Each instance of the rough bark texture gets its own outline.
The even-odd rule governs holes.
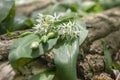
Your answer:
[[[104,70],[104,63],[103,48],[101,43],[101,39],[105,40],[108,44],[108,46],[112,55],[114,60],[118,61],[119,64],[120,57],[119,53],[117,53],[120,49],[120,16],[120,7],[118,7],[113,9],[112,9],[96,15],[82,19],[85,23],[86,22],[89,33],[87,38],[85,42],[82,46],[83,51],[85,52],[84,59],[81,58],[83,57],[78,58],[78,77],[83,78],[83,80],[87,79],[87,80],[92,78],[94,75],[101,76],[101,74]],[[8,51],[9,53],[10,46],[14,41],[16,39],[11,39],[5,34],[0,36],[0,62],[2,62],[0,66],[0,67],[0,75],[4,74],[2,75],[7,75],[7,73],[3,74],[2,72],[4,72],[5,68],[9,67],[10,66],[8,62],[7,65],[3,65],[5,64],[3,61],[7,61]],[[25,31],[18,31],[11,33],[15,36],[19,35],[24,32],[27,32]],[[9,74],[9,75],[13,75],[11,77],[15,75],[15,73],[9,73],[9,71],[12,72],[12,71],[11,67],[10,69],[7,70]],[[46,59],[46,57],[51,59],[47,54],[44,58]],[[4,78],[6,77],[2,76],[2,79],[0,79],[1,80],[6,80]],[[105,76],[109,78],[109,76],[104,75]],[[12,80],[10,77],[8,80]],[[32,29],[26,31],[33,31],[31,30]],[[108,80],[113,80],[111,79],[105,79]],[[96,78],[94,77],[93,79],[95,80]],[[115,57],[113,57],[116,56],[117,54],[117,58]],[[3,67],[1,67],[1,66],[5,66]],[[82,73],[83,75],[80,74]],[[103,74],[104,74],[103,72],[102,76]],[[101,80],[103,80],[102,78]]]
[[[51,2],[52,4],[52,1],[50,0],[40,0],[36,1],[33,1],[32,3],[20,5],[18,6],[16,6],[16,12],[18,15],[25,14],[23,15],[28,15],[29,16],[33,11],[47,7]]]

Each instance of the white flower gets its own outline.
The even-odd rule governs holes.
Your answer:
[[[39,23],[39,24],[43,22],[43,19],[44,15],[39,13],[38,15],[38,19],[35,20]]]
[[[67,24],[65,23],[62,24],[58,26],[58,34],[62,36],[63,39],[65,37],[69,39],[71,36],[71,38],[78,37],[80,32],[79,29],[77,29],[74,22],[72,23],[70,20]]]
[[[32,27],[35,29],[35,33],[40,34],[42,36],[46,35],[51,32],[57,32],[59,37],[60,36],[63,38],[68,38],[66,39],[73,38],[81,37],[79,36],[81,28],[80,30],[79,27],[74,23],[76,22],[70,22],[72,21],[66,22],[64,24],[64,22],[58,25],[55,25],[54,22],[59,21],[60,21],[60,14],[58,17],[55,12],[54,16],[50,15],[45,15],[39,14],[38,17],[37,22],[39,23],[34,26],[36,27]]]
[[[61,15],[56,15],[58,14],[54,13],[54,17],[55,21],[60,21],[60,19],[59,19]]]
[[[33,29],[35,29],[35,33],[42,35],[45,35],[51,31],[55,32],[54,31],[56,30],[55,26],[53,26],[55,21],[58,21],[59,19],[59,15],[58,17],[55,13],[54,16],[50,15],[48,15],[38,14],[38,19],[36,19],[37,23],[34,28],[33,26]]]
[[[39,19],[43,19],[44,15],[40,13],[38,15]]]

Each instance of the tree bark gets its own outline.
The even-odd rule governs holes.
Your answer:
[[[46,7],[53,2],[50,0],[37,0],[39,1],[34,1],[30,3],[26,4],[24,4],[16,6],[16,12],[18,15],[22,15],[20,14],[24,15],[23,14],[29,16],[32,12],[36,10],[45,8]]]
[[[116,7],[118,8],[111,9],[102,13],[85,18],[80,19],[85,22],[87,24],[87,28],[89,31],[88,36],[86,40],[82,46],[82,48],[85,53],[85,58],[82,60],[78,58],[78,74],[79,78],[84,77],[84,80],[87,79],[88,79],[94,76],[94,74],[99,73],[101,73],[104,69],[104,60],[103,51],[103,47],[101,43],[101,39],[105,41],[108,45],[110,51],[113,56],[113,59],[115,59],[116,53],[119,51],[120,47],[120,15],[120,7]],[[12,39],[6,34],[0,36],[0,62],[9,60],[7,58],[10,49],[10,45],[14,42],[17,37],[19,35],[27,31],[34,31],[31,29],[27,29],[29,30],[18,31],[12,32],[12,36],[13,34],[16,38]],[[12,73],[8,74],[13,76],[16,75]],[[10,66],[9,63],[6,65],[5,65],[6,67]],[[4,74],[1,71],[0,70],[0,75]],[[12,80],[13,79],[8,78],[7,80]],[[4,71],[4,68],[2,68],[0,69]],[[80,75],[79,73],[83,73],[83,75]],[[8,69],[8,70],[13,71],[12,69]],[[3,78],[2,80],[6,80],[6,79]],[[91,67],[92,69],[94,71],[91,71]],[[95,63],[96,64],[94,64],[91,63]],[[3,64],[5,63],[0,63]],[[92,65],[91,65],[89,64],[93,64]],[[0,67],[2,66],[1,64]],[[118,56],[120,56],[119,54]],[[5,75],[7,75],[6,73]],[[4,77],[3,75],[2,77]]]

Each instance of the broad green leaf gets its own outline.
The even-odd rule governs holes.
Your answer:
[[[15,7],[14,0],[2,0],[0,4],[2,8],[1,7],[0,14],[1,21],[0,24],[0,34],[6,33],[6,29],[7,30],[11,31],[11,29],[13,25],[14,18],[15,14]],[[8,7],[9,7],[9,8],[8,9]],[[7,14],[6,15],[6,13],[7,13]],[[5,14],[5,15],[4,16],[4,14]],[[3,17],[2,18],[2,16],[3,16]]]
[[[25,29],[33,27],[33,23],[30,19],[25,16],[22,16],[18,15],[20,16],[15,16],[15,7],[14,0],[3,0],[5,1],[2,0],[4,4],[0,3],[1,5],[5,5],[1,8],[0,6],[1,11],[0,9],[1,13],[0,11],[0,19],[2,19],[2,15],[4,18],[3,14],[5,13],[6,15],[6,16],[0,23],[0,34],[3,34],[7,32],[6,30],[10,31],[11,32],[12,31]],[[6,7],[9,7],[9,11],[7,10],[8,8],[6,10]],[[5,12],[6,11],[7,11],[9,12]]]
[[[12,0],[0,0],[0,24],[1,22],[2,21],[8,16],[10,11],[14,4],[14,1]]]
[[[82,9],[86,11],[95,6],[97,4],[93,1],[86,1],[82,3]]]
[[[78,12],[79,8],[80,10],[81,1],[79,0],[65,0],[61,2],[61,4],[66,6],[66,8],[71,10],[73,12]]]
[[[46,53],[51,50],[56,43],[58,39],[59,38],[53,38],[55,39],[50,39],[45,43],[41,43],[39,46],[39,52],[38,50],[34,50],[35,54],[34,52],[34,56],[38,56],[38,51],[41,55],[42,54]]]
[[[42,72],[32,77],[30,80],[53,80],[54,76],[54,72],[50,71],[46,71]]]
[[[41,55],[42,55],[51,49],[52,49],[52,47],[56,44],[57,40],[57,38],[48,40],[47,42],[43,44],[41,42],[38,49],[32,50],[30,47],[32,42],[37,41],[39,42],[40,40],[39,36],[38,36],[34,34],[31,34],[25,37],[21,38],[20,38],[14,42],[11,48],[11,50],[9,56],[9,60],[13,67],[14,68],[18,70],[25,64],[31,60],[32,59],[39,57]]]
[[[31,43],[35,41],[39,41],[40,40],[38,36],[33,34],[32,34],[28,36],[25,36],[27,37],[17,39],[13,44],[11,48],[11,50],[9,54],[9,60],[11,64],[13,67],[13,68],[18,69],[18,67],[24,65],[24,61],[26,63],[27,60],[26,61],[23,59],[29,59],[28,60],[28,61],[32,58],[39,57],[35,55],[35,57],[33,52],[35,52],[31,50],[33,49],[30,48]],[[41,55],[41,52],[40,54],[38,50],[38,53],[36,54]]]
[[[104,9],[104,10],[112,8],[120,5],[120,0],[110,0],[112,1],[108,0],[103,0],[105,1],[101,0],[99,1],[101,2],[99,2]]]
[[[85,23],[78,21],[80,22],[77,22],[76,26],[78,26],[81,31],[80,32],[79,45],[81,45],[85,40],[88,34],[88,29],[87,31]]]
[[[43,43],[43,47],[44,51],[47,51],[53,48],[53,47],[57,42],[58,38],[52,38],[54,39],[50,39],[45,43]]]
[[[76,71],[76,67],[77,57],[79,49],[78,40],[72,40],[74,41],[66,42],[62,41],[58,41],[57,45],[53,48],[54,56],[54,60],[56,67],[57,70],[56,73],[59,80],[77,80]]]
[[[11,31],[20,30],[27,29],[33,27],[33,23],[28,17],[19,15],[20,16],[15,16],[13,25],[11,29]]]

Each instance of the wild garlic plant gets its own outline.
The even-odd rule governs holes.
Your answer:
[[[15,41],[12,46],[11,49],[9,56],[9,60],[13,68],[17,71],[21,71],[21,68],[24,68],[25,65],[31,61],[52,50],[52,51],[54,54],[54,62],[56,66],[56,70],[55,73],[57,76],[59,80],[77,80],[76,71],[77,56],[79,52],[79,46],[82,44],[86,37],[88,32],[83,24],[82,25],[80,20],[76,20],[74,16],[76,15],[74,15],[70,16],[66,15],[62,16],[54,14],[55,15],[48,15],[38,14],[38,17],[37,17],[35,26],[34,27],[33,26],[34,32],[30,34],[20,38]],[[36,77],[36,75],[39,75],[39,77],[42,77],[41,74],[46,74],[48,75],[48,73],[40,71],[38,74],[36,74],[29,79],[32,80],[53,80],[54,77],[53,74],[51,79],[48,78],[52,75],[49,73],[50,76],[46,76],[46,79],[41,79]],[[67,16],[67,19],[66,17]]]
[[[32,28],[36,30],[34,32],[35,34],[39,34],[39,35],[44,37],[42,38],[43,42],[46,42],[48,39],[49,38],[56,36],[58,36],[64,39],[65,37],[67,40],[71,40],[69,39],[80,37],[80,33],[81,31],[79,27],[78,26],[74,26],[76,25],[75,22],[70,21],[66,23],[62,23],[59,25],[55,25],[55,22],[60,21],[62,21],[60,19],[60,15],[57,16],[55,12],[54,16],[50,15],[48,15],[38,14],[38,19],[36,19],[37,24],[34,25],[36,26]],[[38,43],[36,42],[34,43],[33,41],[32,47],[34,48],[35,47],[34,45],[35,43],[38,47]]]

